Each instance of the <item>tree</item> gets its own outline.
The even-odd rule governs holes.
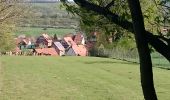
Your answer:
[[[145,30],[143,17],[139,0],[127,0],[130,10],[132,18],[131,20],[126,19],[123,15],[119,15],[110,9],[112,6],[113,8],[116,1],[117,0],[111,0],[109,3],[107,2],[106,1],[104,5],[99,5],[97,1],[102,1],[100,0],[74,0],[74,1],[80,8],[84,8],[88,10],[92,11],[96,14],[97,12],[99,15],[103,15],[106,18],[111,21],[115,24],[129,31],[130,32],[134,33],[138,50],[140,58],[140,65],[141,81],[144,97],[147,100],[157,100],[157,97],[155,91],[153,82],[152,65],[151,59],[149,51],[148,43],[155,48],[156,51],[163,55],[166,59],[170,61],[170,54],[168,44],[165,43],[166,41],[160,39],[159,37],[148,31],[146,31],[147,27]],[[65,5],[69,6],[67,1],[66,3],[66,0],[62,0]],[[158,16],[158,21],[160,21],[159,17]],[[126,0],[122,0],[120,1],[124,1]],[[133,23],[131,21],[132,19]]]
[[[12,50],[15,46],[14,38],[12,32],[14,32],[15,24],[21,14],[21,13],[23,9],[18,8],[18,6],[20,6],[17,0],[0,0],[0,30],[1,28],[0,33],[0,52],[5,51],[7,51]]]
[[[128,0],[128,2],[132,17],[133,25],[135,33],[135,37],[138,50],[140,62],[140,66],[141,80],[141,84],[143,89],[143,93],[146,100],[157,100],[156,92],[155,92],[153,80],[152,64],[150,52],[149,48],[148,43],[145,39],[146,39],[145,30],[144,24],[143,17],[140,5],[140,2],[137,0]]]

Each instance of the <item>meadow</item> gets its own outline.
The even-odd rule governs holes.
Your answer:
[[[107,58],[87,57],[50,57],[44,56],[40,57],[20,56],[1,56],[0,59],[0,100],[143,100],[142,90],[141,89],[140,84],[139,65],[123,61],[112,59]],[[170,96],[170,70],[167,70],[154,67],[153,69],[154,73],[154,79],[158,97],[159,100],[169,100]]]
[[[57,28],[59,29],[53,28],[47,28],[45,31],[43,28],[31,27],[18,27],[18,31],[15,32],[16,37],[17,36],[23,34],[25,34],[27,36],[38,36],[42,34],[43,33],[47,33],[51,36],[53,36],[55,34],[58,36],[63,36],[64,34],[73,33],[76,31],[73,29],[63,29]]]

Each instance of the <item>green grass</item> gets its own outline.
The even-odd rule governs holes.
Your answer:
[[[0,59],[0,100],[143,100],[142,91],[141,92],[139,73],[139,69],[138,65],[130,63],[112,59],[91,57],[31,57],[17,56],[19,57],[11,56],[12,57],[6,56],[2,56]],[[154,68],[155,84],[159,100],[169,100],[170,96],[169,94],[170,92],[170,71],[164,69]]]
[[[57,34],[57,36],[63,36],[65,34],[71,33],[75,31],[74,29],[59,29],[51,28],[47,28],[47,30],[43,30],[43,28],[39,28],[27,27],[20,27],[19,29],[18,27],[18,31],[15,33],[18,37],[18,35],[25,34],[27,36],[38,36],[42,34],[43,33],[47,33],[52,36],[55,34]]]
[[[170,62],[164,57],[160,54],[156,52],[155,52],[151,54],[152,58],[153,65],[156,66],[157,65],[158,66],[162,66],[162,68],[169,68],[170,70]]]

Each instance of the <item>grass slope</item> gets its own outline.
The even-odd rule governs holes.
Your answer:
[[[139,75],[139,70],[138,65],[111,59],[90,57],[22,57],[24,56],[18,57],[12,57],[2,56],[0,59],[1,64],[0,67],[2,73],[0,73],[1,84],[3,83],[0,94],[0,100],[143,100],[142,91],[141,91]],[[160,100],[169,100],[170,96],[169,94],[170,92],[170,71],[158,68],[154,68],[155,82],[156,87],[159,99]]]
[[[47,33],[52,36],[55,34],[57,34],[57,36],[63,36],[65,34],[72,33],[76,31],[73,29],[59,29],[51,28],[47,28],[47,30],[43,30],[43,28],[39,28],[27,27],[21,27],[19,29],[18,27],[18,31],[14,34],[18,36],[18,35],[25,34],[27,36],[38,36],[42,34],[43,33]]]

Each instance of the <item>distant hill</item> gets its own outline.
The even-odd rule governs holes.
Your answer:
[[[30,4],[25,3],[25,7],[26,5],[28,8],[28,13],[18,22],[18,26],[25,27],[38,27],[61,28],[75,28],[78,24],[78,17],[76,16],[74,16],[68,13],[65,9],[61,7],[61,3],[60,3],[55,0],[57,3],[28,3]],[[36,2],[44,1],[44,0],[30,0]],[[53,0],[46,0],[45,1],[54,2],[54,0]]]

